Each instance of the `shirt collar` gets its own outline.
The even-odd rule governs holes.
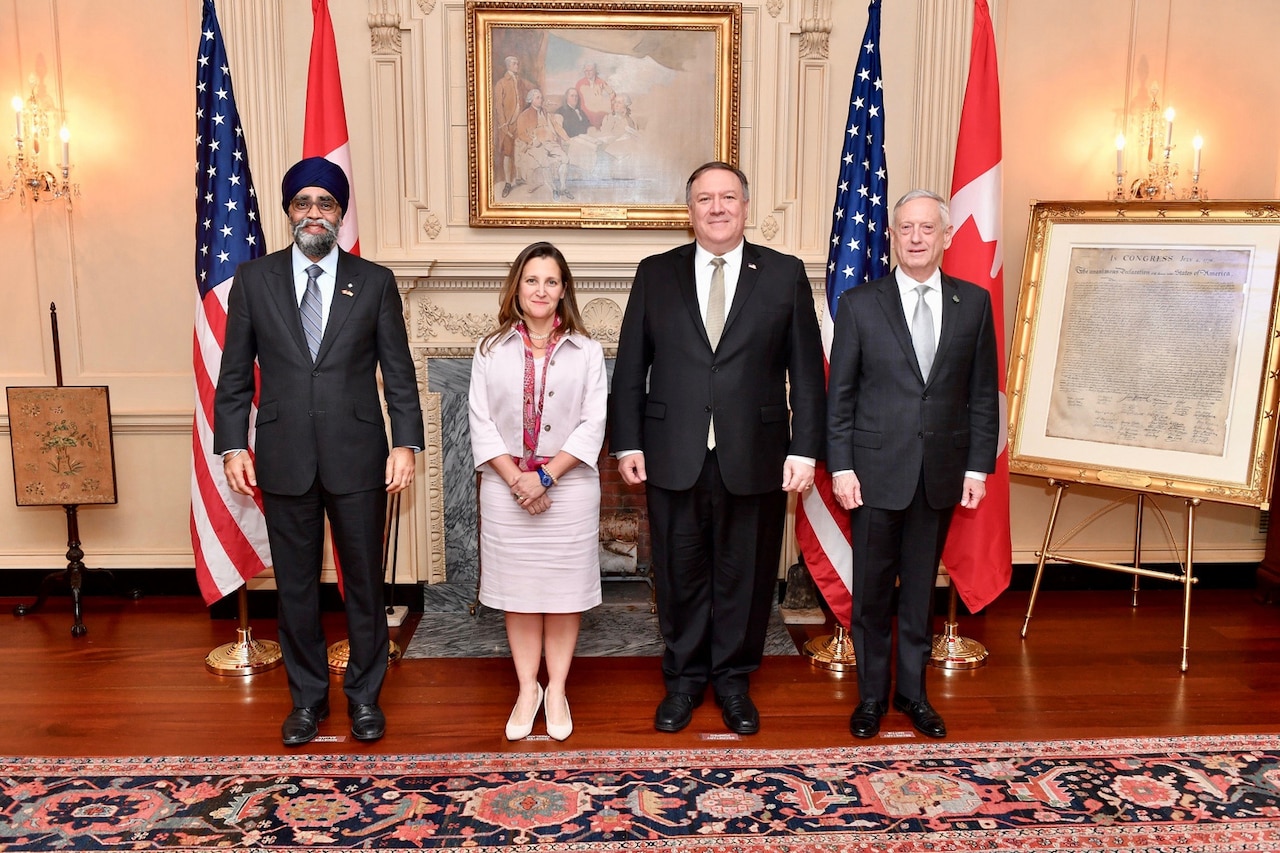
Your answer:
[[[313,261],[309,258],[295,244],[291,247],[293,268],[295,273],[304,272],[312,264],[318,264],[324,273],[336,280],[336,273],[339,257],[339,249],[337,245],[323,258],[317,261]]]
[[[931,276],[924,282],[917,281],[903,272],[900,266],[894,268],[895,280],[902,296],[912,292],[922,284],[927,285],[932,291],[941,291],[941,276],[940,269],[935,269]]]
[[[705,248],[700,244],[695,242],[695,266],[708,266],[712,259],[719,256],[726,260],[726,264],[736,267],[740,267],[745,245],[745,239],[739,241],[736,247],[720,255],[716,255]]]

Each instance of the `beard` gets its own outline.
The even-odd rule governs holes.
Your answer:
[[[303,218],[294,224],[292,229],[295,243],[305,256],[314,259],[322,258],[330,253],[337,242],[341,220],[336,224],[322,218],[311,219]],[[320,234],[313,234],[303,230],[314,224],[319,224],[326,230]]]

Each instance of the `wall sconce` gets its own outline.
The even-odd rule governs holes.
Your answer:
[[[60,130],[61,150],[60,166],[55,166],[50,156],[48,167],[44,162],[50,134],[49,114],[39,104],[36,94],[36,83],[32,79],[30,97],[25,101],[16,95],[11,103],[14,112],[16,153],[7,159],[11,175],[7,186],[0,186],[0,200],[7,200],[16,194],[20,204],[24,208],[28,192],[33,202],[65,198],[67,207],[71,208],[72,196],[79,196],[79,186],[69,182],[70,162],[70,134],[65,125]],[[54,168],[59,169],[60,175],[55,173]]]
[[[1145,174],[1135,178],[1126,191],[1125,182],[1124,155],[1127,144],[1123,133],[1116,136],[1116,163],[1114,200],[1121,201],[1130,198],[1144,200],[1174,200],[1178,198],[1200,200],[1207,198],[1200,184],[1203,139],[1198,133],[1191,142],[1194,150],[1190,189],[1179,190],[1176,186],[1180,165],[1173,159],[1175,110],[1171,107],[1162,111],[1158,99],[1158,86],[1151,87],[1151,102],[1142,114],[1139,132],[1140,148],[1146,159]]]

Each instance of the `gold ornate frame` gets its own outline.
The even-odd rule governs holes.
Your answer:
[[[687,177],[700,163],[716,159],[736,164],[738,156],[742,11],[740,3],[663,3],[620,0],[468,0],[466,5],[467,81],[470,222],[471,226],[509,226],[643,228],[683,228],[689,226],[683,188]],[[520,59],[520,81],[499,98],[499,104],[522,100],[511,92],[533,86],[543,90],[545,113],[551,119],[570,88],[580,88],[575,69],[594,61],[604,84],[598,91],[625,95],[630,102],[631,128],[623,134],[599,125],[562,142],[569,180],[552,178],[560,158],[540,168],[529,143],[509,157],[516,179],[525,181],[515,187],[498,147],[502,139],[513,139],[515,123],[506,105],[504,127],[499,129],[494,95],[506,70],[505,57]]]
[[[1280,330],[1275,299],[1280,257],[1280,204],[1254,201],[1134,203],[1058,201],[1033,204],[1009,364],[1010,470],[1016,474],[1265,508],[1270,502],[1280,375]]]

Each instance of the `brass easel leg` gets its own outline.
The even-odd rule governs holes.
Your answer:
[[[962,670],[980,667],[985,665],[989,652],[985,646],[977,641],[957,635],[957,608],[958,595],[953,583],[950,586],[948,615],[943,634],[934,635],[931,655],[929,665],[948,670]]]
[[[1038,553],[1038,562],[1027,609],[1020,635],[1025,640],[1041,582],[1057,516],[1068,483],[1060,483],[1050,480],[1048,484],[1058,486],[1054,499],[1041,548]]]
[[[1187,504],[1187,527],[1186,560],[1185,572],[1183,580],[1184,593],[1183,598],[1183,622],[1181,672],[1185,672],[1188,668],[1189,630],[1192,585],[1195,581],[1193,567],[1194,519],[1195,507],[1199,504],[1199,499],[1188,499]]]
[[[205,659],[205,666],[208,671],[217,675],[234,676],[249,675],[271,669],[280,664],[282,657],[280,646],[275,641],[261,641],[253,639],[249,619],[246,587],[242,585],[238,591],[239,624],[236,641],[219,646],[210,652]]]
[[[829,670],[838,673],[850,672],[856,668],[856,660],[852,640],[845,628],[837,622],[834,635],[815,638],[806,643],[803,650],[812,666]]]
[[[1133,565],[1135,569],[1141,569],[1141,547],[1145,500],[1145,494],[1138,492],[1133,555]],[[1138,605],[1138,594],[1140,587],[1140,575],[1134,573],[1131,588],[1131,607],[1135,609]]]

